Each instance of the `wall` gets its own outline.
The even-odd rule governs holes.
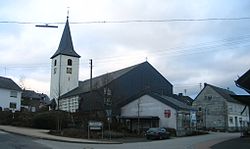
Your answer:
[[[79,77],[79,58],[68,56],[63,55],[59,55],[52,59],[51,64],[51,74],[50,93],[50,99],[54,99],[53,98],[57,99],[59,95],[59,91],[61,96],[62,95],[77,87],[78,87]],[[72,60],[72,66],[68,66],[67,64],[67,60],[70,59]],[[72,68],[72,72],[71,74],[67,73],[66,74],[67,67],[70,68]],[[60,84],[60,92],[59,89],[59,78],[61,79]],[[54,62],[56,59],[57,63],[55,67],[54,65]],[[56,73],[54,73],[54,69],[56,69]],[[60,74],[61,76],[58,75]],[[61,59],[61,62],[60,61]],[[61,67],[60,65],[61,64]]]
[[[74,96],[72,97],[66,98],[59,100],[59,109],[65,111],[72,112],[76,112],[79,106],[79,98],[78,96]]]
[[[15,111],[20,111],[21,103],[21,92],[19,91],[17,91],[17,98],[13,97],[10,97],[10,92],[11,90],[4,89],[0,89],[0,105],[4,111],[4,108],[10,108],[9,105],[10,107],[10,102],[12,102],[16,103],[16,107]]]
[[[146,63],[141,64],[135,68],[120,77],[115,80],[111,82],[109,86],[112,91],[113,96],[112,100],[114,108],[115,106],[116,108],[112,111],[117,115],[121,114],[120,113],[120,109],[119,104],[127,100],[129,97],[134,96],[146,90],[149,91],[161,94],[168,95],[172,95],[172,87],[171,83],[166,80],[157,70],[152,67],[149,63],[145,62]]]
[[[214,91],[212,87],[208,86],[205,86],[205,87],[201,92],[196,98],[194,102],[193,101],[193,106],[197,108],[198,112],[197,115],[200,115],[200,117],[201,118],[197,119],[197,124],[198,128],[202,128],[204,127],[210,129],[214,128],[217,129],[223,129],[223,130],[227,129],[227,112],[226,100],[215,91]],[[199,112],[199,108],[201,109]]]
[[[228,126],[230,131],[232,131],[239,130],[241,126],[242,127],[246,127],[247,126],[247,122],[249,122],[249,119],[248,112],[249,114],[248,110],[249,112],[248,106],[242,115],[241,114],[241,113],[243,110],[245,106],[237,103],[228,102]]]
[[[144,95],[138,99],[133,101],[126,105],[121,108],[121,116],[138,116],[138,102],[139,104],[139,108],[140,110],[139,115],[142,116],[156,116],[160,118],[159,125],[160,127],[164,127],[175,128],[176,130],[176,110],[169,106],[164,104],[148,95]],[[166,118],[164,114],[164,110],[171,110],[171,114],[170,118]]]

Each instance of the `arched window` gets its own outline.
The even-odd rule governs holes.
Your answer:
[[[72,60],[70,59],[69,58],[67,62],[68,66],[72,66]]]
[[[54,60],[54,66],[58,65],[57,64],[57,60]]]

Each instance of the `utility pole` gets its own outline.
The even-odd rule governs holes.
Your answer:
[[[92,59],[90,59],[90,91],[92,91],[92,72],[93,66]]]

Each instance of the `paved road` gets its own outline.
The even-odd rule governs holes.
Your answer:
[[[158,149],[166,149],[164,148],[173,149],[206,149],[205,145],[213,145],[213,143],[218,143],[221,141],[234,138],[237,138],[241,135],[238,133],[210,133],[212,134],[199,136],[187,137],[177,138],[164,140],[147,142],[128,143],[120,144],[111,144],[113,145],[107,144],[81,144],[73,143],[57,142],[45,140],[36,140],[37,143],[43,144],[54,149],[106,149],[118,149],[116,148],[123,149],[153,149],[151,148]]]
[[[34,139],[27,137],[16,135],[15,135],[0,131],[0,148],[3,149],[53,149],[38,143],[34,141]]]
[[[208,135],[197,136],[189,137],[174,138],[165,140],[154,141],[144,142],[126,143],[122,144],[90,144],[70,143],[54,141],[40,139],[36,139],[28,137],[20,136],[7,133],[3,132],[0,131],[0,148],[7,149],[118,149],[116,148],[123,149],[164,149],[166,148],[171,149],[208,149],[207,146],[212,146],[212,145],[220,142],[223,141],[235,138],[239,138],[240,134],[236,133],[212,133]]]
[[[222,142],[212,146],[211,148],[214,149],[238,149],[236,148],[241,149],[250,149],[250,138],[235,138],[237,139],[233,139]]]

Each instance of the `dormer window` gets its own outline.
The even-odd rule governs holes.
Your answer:
[[[70,59],[69,58],[67,62],[68,66],[72,66],[72,60]]]
[[[57,60],[54,60],[54,66],[58,65],[57,64]]]

